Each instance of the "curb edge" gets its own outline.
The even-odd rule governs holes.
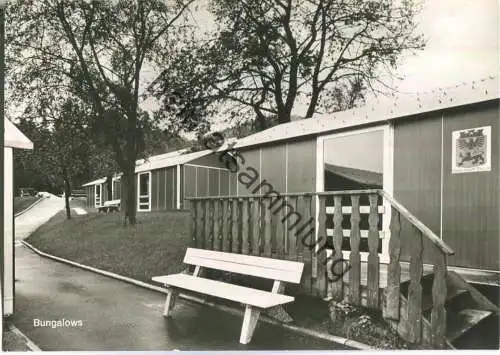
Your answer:
[[[14,325],[11,325],[10,328],[13,332],[24,339],[28,348],[32,351],[35,352],[41,352],[42,350],[30,339]]]
[[[34,207],[40,203],[47,198],[46,196],[42,196],[42,197],[23,210],[15,214],[14,215],[15,218],[19,216],[20,216]]]

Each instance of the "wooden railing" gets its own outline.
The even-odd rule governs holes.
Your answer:
[[[454,253],[443,241],[391,196],[380,190],[354,190],[311,193],[293,193],[277,196],[257,195],[189,198],[191,205],[193,243],[196,247],[238,253],[301,261],[305,263],[302,286],[307,293],[339,301],[346,300],[354,304],[382,310],[384,316],[406,340],[415,343],[422,343],[422,297],[423,253],[424,239],[429,240],[435,255],[433,262],[434,276],[432,289],[431,342],[437,347],[443,347],[446,327],[446,315],[444,305],[446,298],[446,257]],[[410,254],[409,269],[410,279],[407,298],[401,294],[401,255],[402,241],[401,234],[403,221],[411,226],[411,235],[405,235],[404,241],[412,243],[408,248]],[[380,284],[380,259],[382,240],[390,235],[388,247],[387,284],[382,294]],[[390,217],[389,230],[382,230],[389,223],[381,221]],[[390,204],[391,216],[386,213]]]
[[[411,224],[413,235],[405,238],[412,241],[410,252],[410,282],[408,290],[406,324],[407,324],[405,338],[409,341],[416,343],[422,343],[422,337],[426,335],[422,328],[422,287],[421,282],[423,270],[423,250],[424,238],[432,243],[433,266],[432,305],[430,336],[429,342],[436,347],[444,347],[446,330],[446,314],[445,305],[447,294],[446,280],[447,264],[446,257],[454,254],[453,250],[395,199],[384,191],[379,191],[380,195],[391,204],[391,237],[389,246],[390,262],[388,269],[388,284],[385,297],[384,318],[401,322],[404,316],[399,313],[401,309],[400,277],[401,271],[400,259],[401,247],[401,216]]]

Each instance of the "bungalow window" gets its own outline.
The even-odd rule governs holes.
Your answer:
[[[146,172],[138,174],[138,211],[151,211],[151,172]]]

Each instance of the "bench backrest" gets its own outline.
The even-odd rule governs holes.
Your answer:
[[[304,264],[299,262],[275,259],[216,251],[192,248],[188,248],[184,258],[184,263],[188,264],[247,275],[293,283],[300,283],[302,273]]]

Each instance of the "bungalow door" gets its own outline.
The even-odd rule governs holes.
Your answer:
[[[392,128],[387,125],[329,135],[318,138],[318,162],[317,191],[343,191],[383,189],[392,194]],[[378,200],[378,225],[380,240],[377,248],[381,262],[388,262],[388,246],[389,236],[387,232],[390,220],[390,207],[379,195]],[[369,220],[368,222],[369,202],[368,194],[360,193],[360,220],[359,224],[361,239],[359,246],[362,261],[366,261],[369,253],[368,238]],[[343,238],[342,247],[344,259],[348,260],[351,248],[351,239],[350,239],[352,203],[351,197],[352,193],[342,194],[342,222]],[[318,213],[326,213],[327,241],[329,246],[333,249],[334,221],[334,197],[329,195],[326,199],[326,211],[318,211]]]
[[[151,211],[151,172],[138,173],[138,211]]]

